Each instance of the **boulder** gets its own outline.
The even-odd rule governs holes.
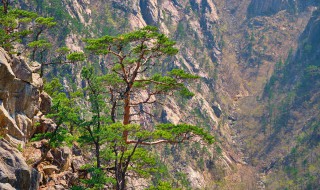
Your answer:
[[[64,190],[66,188],[64,186],[60,185],[55,185],[55,188],[53,189],[58,190]]]
[[[86,163],[85,162],[83,158],[83,156],[74,156],[72,159],[72,167],[74,171],[78,171],[81,167],[82,166]]]
[[[26,82],[31,83],[32,83],[32,71],[28,64],[26,62],[24,58],[22,57],[18,57],[14,56],[13,58],[12,65],[12,69],[16,77]]]
[[[60,170],[56,167],[58,166],[52,165],[48,165],[43,167],[43,170],[46,176],[47,174],[48,176]]]
[[[35,144],[35,142],[30,145],[25,147],[23,151],[23,155],[27,162],[27,163],[32,164],[30,163],[35,163],[37,161],[41,159],[41,154],[42,156],[41,152],[40,147],[38,149],[38,144],[40,144],[40,142],[36,142]]]
[[[42,92],[40,95],[40,111],[44,114],[48,114],[50,111],[52,104],[52,99],[46,92]]]
[[[21,189],[25,190],[38,189],[39,178],[40,176],[38,172],[27,165],[22,155],[18,150],[13,147],[6,141],[2,139],[0,142],[0,189]]]
[[[0,86],[1,88],[1,84],[4,83],[5,80],[12,80],[16,77],[15,76],[9,63],[7,62],[11,60],[10,59],[9,57],[1,47],[0,50]]]
[[[31,138],[34,132],[35,127],[33,127],[33,125],[32,120],[27,117],[26,115],[22,114],[17,114],[15,118],[16,123],[18,127],[21,131],[26,139],[23,140],[26,141]]]
[[[53,121],[52,119],[47,118],[43,115],[42,115],[39,122],[40,124],[37,128],[35,132],[36,133],[41,133],[50,132],[54,131],[55,127],[56,127],[56,125]]]
[[[52,154],[54,158],[53,163],[61,168],[61,171],[65,171],[69,169],[71,167],[72,151],[69,147],[60,147],[62,148],[58,148],[51,150],[51,154]]]
[[[7,110],[5,109],[1,100],[0,101],[0,127],[1,125],[0,131],[0,135],[4,137],[8,137],[6,136],[9,135],[17,139],[24,140],[24,135],[23,133],[17,125],[15,120],[11,117]]]
[[[38,73],[39,72],[41,68],[41,64],[35,61],[33,61],[32,63],[31,61],[30,68],[33,73]]]
[[[36,73],[32,73],[32,85],[41,90],[43,89],[43,81],[41,77],[40,78],[40,74]]]

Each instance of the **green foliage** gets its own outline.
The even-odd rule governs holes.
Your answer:
[[[60,82],[58,78],[53,78],[51,82],[47,83],[44,84],[44,89],[51,97],[55,98],[58,94],[62,92],[64,88],[63,89],[63,85]]]
[[[65,47],[61,47],[56,50],[57,53],[62,54],[66,54],[70,52],[70,49],[69,48],[64,46]]]
[[[194,96],[194,92],[193,94],[191,91],[190,92],[188,88],[184,87],[179,91],[181,92],[179,92],[182,97],[190,98]]]
[[[32,48],[41,49],[39,48],[43,49],[46,49],[52,47],[52,44],[48,42],[45,40],[36,40],[38,41],[33,41],[29,43],[28,44],[29,47]]]
[[[52,27],[57,25],[57,22],[55,22],[53,17],[39,17],[35,19],[35,23],[38,25],[36,26],[40,28],[45,27]]]
[[[187,34],[186,35],[186,30],[184,25],[184,21],[180,21],[178,24],[176,33],[177,33],[179,38],[185,38]]]
[[[51,148],[60,147],[58,146],[66,145],[71,146],[73,141],[76,139],[71,135],[67,127],[72,123],[77,123],[78,121],[77,109],[74,105],[74,102],[63,92],[63,88],[58,79],[53,79],[52,82],[46,84],[44,88],[53,99],[52,104],[51,112],[46,116],[55,120],[57,125],[55,130],[51,132],[36,134],[32,141],[44,139],[49,139],[48,143]]]
[[[87,179],[85,179],[81,180],[84,185],[85,183],[85,189],[92,190],[96,190],[105,189],[103,188],[107,185],[105,184],[114,184],[115,182],[115,180],[113,178],[109,177],[106,176],[104,172],[101,168],[91,167],[90,168],[89,166],[88,171],[91,175],[91,178]]]
[[[174,69],[172,70],[167,74],[170,76],[180,79],[197,79],[201,77],[194,75],[193,75],[184,71],[185,70],[178,69]]]
[[[164,181],[159,181],[157,185],[156,186],[152,186],[149,188],[146,189],[148,190],[182,190],[179,188],[173,188],[171,183]]]
[[[217,152],[220,156],[222,154],[222,150],[220,146],[218,145],[217,144],[216,149]]]
[[[66,58],[72,62],[85,60],[85,57],[82,53],[76,52],[67,55],[68,51],[64,48],[61,49],[55,52],[52,47],[56,44],[49,41],[48,39],[52,39],[52,36],[46,33],[47,30],[57,25],[57,22],[55,22],[53,17],[44,17],[40,16],[33,12],[9,7],[7,12],[3,11],[0,12],[0,46],[2,47],[10,53],[15,53],[14,46],[16,43],[20,43],[21,45],[25,46],[25,49],[31,51],[30,55],[31,59],[37,61],[41,63],[40,75],[43,76],[44,68],[45,65],[49,65],[53,63],[62,63],[66,62]]]
[[[23,150],[22,145],[20,144],[18,144],[17,148],[21,153]]]
[[[84,61],[86,58],[84,54],[80,52],[75,52],[68,54],[66,58],[71,61]]]
[[[146,55],[156,52],[160,54],[172,55],[177,54],[178,50],[172,46],[176,43],[173,41],[169,40],[169,38],[164,35],[157,32],[157,27],[147,26],[143,28],[136,31],[124,34],[121,34],[117,36],[109,36],[107,35],[103,37],[95,39],[87,39],[86,41],[88,44],[87,49],[92,51],[98,54],[107,54],[111,51],[107,48],[111,46],[115,46],[119,45],[124,47],[129,45],[133,45],[132,43],[144,41],[156,40],[151,47],[146,46],[139,43],[136,44],[130,48],[134,54],[138,54],[142,51],[146,51]]]
[[[209,133],[200,127],[187,124],[178,124],[176,125],[168,123],[169,124],[160,124],[154,127],[156,129],[154,133],[155,137],[161,138],[165,137],[164,138],[174,141],[179,141],[179,136],[181,136],[181,134],[188,134],[188,133],[199,136],[208,143],[211,144],[214,142],[214,137]]]
[[[32,141],[38,141],[44,139],[49,139],[49,143],[48,143],[51,148],[55,148],[60,147],[66,145],[71,147],[74,140],[73,136],[70,134],[68,130],[62,127],[58,127],[56,131],[52,132],[42,133],[36,134],[34,138],[32,138]]]
[[[310,77],[316,77],[318,76],[319,78],[320,74],[320,66],[312,65],[311,65],[307,67],[306,70],[306,74]]]
[[[190,183],[187,177],[187,175],[181,172],[178,172],[174,175],[176,175],[176,177],[183,187],[187,187],[185,188],[190,189]]]
[[[319,159],[315,159],[319,156],[316,150],[319,148],[319,130],[315,129],[317,125],[319,126],[319,78],[319,54],[315,49],[317,45],[315,38],[302,35],[299,47],[295,56],[292,49],[288,52],[288,57],[284,62],[280,61],[276,63],[274,72],[266,86],[264,94],[269,96],[267,100],[269,111],[262,116],[266,117],[265,124],[267,129],[265,134],[267,141],[272,140],[267,149],[270,153],[273,149],[283,149],[286,155],[279,160],[283,160],[274,166],[273,173],[268,175],[270,179],[267,180],[267,185],[275,189],[314,189],[318,184],[317,182],[320,170],[315,166],[319,165]],[[292,139],[296,139],[296,142],[292,143]],[[286,137],[289,133],[294,135]],[[281,144],[278,148],[276,146]]]
[[[0,14],[0,46],[5,48],[6,50],[10,51],[13,47],[13,43],[17,42],[21,42],[22,39],[27,36],[31,34],[32,34],[32,29],[28,28],[28,24],[32,22],[36,17],[37,19],[37,14],[35,13],[23,10],[11,8],[9,7],[8,11],[7,12],[1,11]],[[1,9],[3,9],[3,6],[1,6]]]

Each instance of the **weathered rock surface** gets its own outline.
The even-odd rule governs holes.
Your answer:
[[[45,114],[49,113],[52,103],[52,99],[46,92],[42,92],[40,95],[41,102],[40,103],[40,109],[43,114]]]
[[[53,173],[58,171],[59,169],[58,170],[57,166],[53,165],[46,165],[48,166],[44,166],[43,169],[43,170],[46,175],[50,175],[53,174]]]
[[[26,62],[22,57],[14,57],[11,66],[14,73],[16,77],[26,82],[31,83],[32,83],[32,71],[28,64]]]
[[[81,167],[81,166],[85,165],[85,162],[82,156],[74,156],[72,159],[72,166],[73,170],[78,171]]]
[[[20,152],[13,147],[8,142],[4,140],[0,140],[0,189],[7,189],[9,190],[14,189],[29,190],[33,190],[38,189],[39,173],[35,170],[31,168],[26,164],[25,160]]]
[[[42,80],[37,73],[32,72],[36,70],[34,65],[29,66],[25,59],[22,57],[15,56],[11,59],[3,49],[0,49],[0,125],[0,135],[14,143],[23,145],[32,136],[35,131],[34,123],[39,121],[35,117],[43,115],[40,110],[46,113],[49,111],[51,104],[51,98],[45,93],[40,93],[43,86]]]
[[[44,132],[48,129],[52,129],[55,126],[52,120],[45,118],[44,114],[49,112],[51,105],[51,99],[49,95],[43,92],[41,93],[43,86],[43,82],[38,73],[34,73],[38,70],[39,65],[35,64],[29,65],[25,58],[13,55],[12,58],[0,47],[0,137],[4,139],[0,141],[0,189],[10,189],[33,190],[38,189],[40,174],[36,170],[31,168],[27,165],[23,156],[17,149],[17,147],[24,147],[25,143],[29,141],[36,131]],[[37,152],[33,151],[34,158],[29,160],[35,161],[42,155],[37,148]],[[40,131],[37,127],[43,127]]]
[[[62,171],[66,171],[67,170],[71,167],[72,151],[70,148],[66,147],[62,147],[58,149],[55,149],[51,150],[51,154],[53,155],[54,159],[54,163],[61,168]]]
[[[141,12],[144,19],[146,23],[146,24],[151,25],[156,25],[157,21],[158,21],[158,17],[159,11],[157,7],[158,7],[158,5],[157,1],[153,0],[141,0],[140,3]]]

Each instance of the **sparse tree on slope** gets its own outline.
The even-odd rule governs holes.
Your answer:
[[[157,125],[151,130],[145,129],[138,125],[133,124],[132,116],[143,114],[151,114],[142,109],[144,104],[153,104],[157,102],[159,96],[172,95],[176,90],[182,95],[188,97],[194,96],[185,86],[183,82],[198,78],[198,77],[177,69],[170,70],[166,75],[157,74],[151,74],[151,68],[161,64],[160,58],[174,55],[179,51],[174,47],[175,42],[170,40],[167,36],[158,32],[156,27],[147,26],[141,29],[128,33],[115,36],[106,36],[96,39],[89,39],[85,41],[88,43],[87,49],[98,55],[108,55],[109,60],[108,65],[111,72],[101,78],[102,82],[99,88],[103,88],[108,94],[108,99],[110,107],[110,118],[113,124],[106,126],[106,132],[109,133],[109,139],[105,150],[110,154],[106,160],[108,164],[107,170],[113,173],[116,183],[116,189],[126,189],[126,176],[133,173],[140,174],[145,168],[146,163],[147,154],[142,146],[149,145],[155,145],[163,143],[180,143],[189,139],[196,135],[202,136],[205,141],[212,143],[214,138],[202,129],[196,126],[185,124],[161,124]],[[139,159],[144,160],[143,164],[138,164]],[[118,109],[119,105],[123,109]],[[121,118],[117,115],[123,115]],[[99,163],[98,167],[102,167]],[[144,98],[141,98],[142,93]],[[117,112],[124,112],[122,114]]]

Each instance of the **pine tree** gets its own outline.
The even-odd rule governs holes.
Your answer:
[[[93,145],[95,162],[86,166],[84,170],[91,172],[92,178],[82,181],[85,187],[91,189],[114,188],[120,190],[126,189],[126,181],[128,176],[149,177],[155,170],[156,160],[147,147],[162,144],[175,144],[190,140],[195,136],[200,136],[205,142],[213,143],[214,139],[208,132],[199,127],[187,124],[156,124],[151,128],[146,128],[134,122],[133,116],[152,115],[144,110],[144,104],[152,105],[167,95],[177,95],[176,91],[181,95],[188,98],[194,96],[185,85],[187,81],[199,78],[179,69],[173,69],[165,74],[151,73],[151,69],[161,64],[160,59],[174,55],[179,51],[174,47],[175,43],[163,34],[159,33],[155,27],[148,26],[141,29],[128,33],[115,36],[106,36],[95,39],[87,39],[87,49],[95,54],[108,57],[108,63],[109,73],[100,76],[93,66],[82,68],[81,76],[87,86],[82,88],[75,101],[88,106],[70,111],[78,115],[68,122],[78,125],[77,130],[74,134],[83,147]],[[78,104],[74,104],[70,107],[76,108]],[[162,182],[162,186],[169,185]],[[144,93],[144,99],[141,98]]]
[[[165,76],[158,73],[151,75],[151,69],[157,65],[161,64],[160,58],[174,55],[179,51],[174,47],[175,43],[166,36],[158,32],[157,28],[148,26],[132,32],[115,36],[106,36],[95,39],[87,39],[87,49],[98,55],[106,55],[109,59],[108,65],[110,72],[102,77],[102,84],[98,87],[108,93],[108,100],[110,107],[110,119],[114,123],[105,127],[109,137],[105,151],[112,155],[105,159],[107,162],[111,163],[112,167],[109,166],[107,170],[113,172],[116,183],[116,189],[126,189],[126,176],[132,172],[138,174],[146,169],[148,154],[143,146],[150,145],[155,145],[163,143],[180,143],[191,138],[194,135],[202,136],[209,144],[213,142],[212,136],[207,133],[202,129],[196,126],[185,124],[161,124],[154,126],[154,130],[148,130],[143,128],[139,125],[133,124],[132,116],[145,114],[152,115],[143,110],[144,104],[153,104],[157,102],[161,96],[168,95],[173,95],[173,92],[177,91],[182,95],[188,97],[194,96],[185,86],[183,82],[199,78],[179,69],[170,70]],[[144,100],[138,97],[145,93]],[[135,167],[130,167],[130,163],[134,163]],[[143,162],[139,166],[138,162],[139,160]],[[101,167],[100,162],[96,167]],[[118,109],[119,105],[123,109]],[[121,118],[117,115],[123,115]]]

